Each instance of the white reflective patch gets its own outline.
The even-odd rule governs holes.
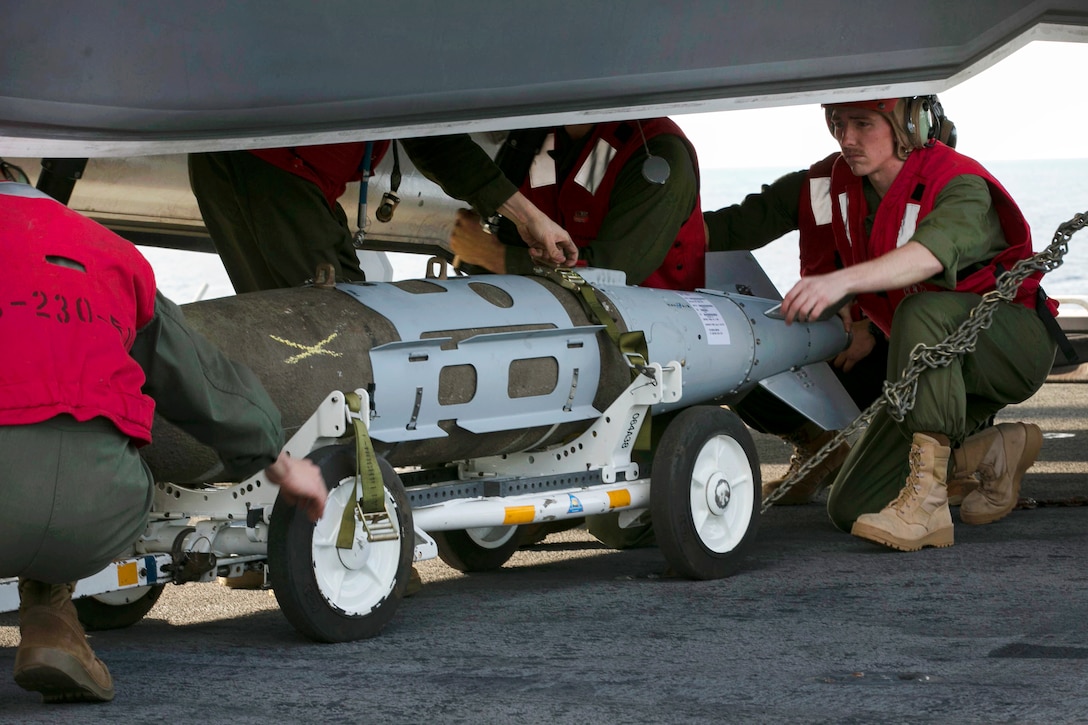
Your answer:
[[[548,154],[555,148],[555,133],[547,135],[539,152],[533,159],[529,174],[530,188],[538,188],[544,186],[551,186],[556,184],[556,172],[554,159]]]
[[[821,226],[830,224],[832,219],[832,212],[830,188],[830,177],[816,177],[809,180],[810,203],[816,225]]]
[[[595,147],[586,159],[575,177],[575,182],[587,189],[591,194],[595,193],[607,171],[608,165],[618,151],[603,139],[599,139]]]
[[[849,212],[848,196],[846,192],[842,192],[838,198],[841,216],[844,222],[844,226],[846,233],[846,237],[848,246],[852,247],[852,240],[850,235]]]
[[[917,227],[917,223],[920,210],[920,205],[916,203],[908,203],[904,215],[897,239],[896,247],[901,247],[911,239]]]

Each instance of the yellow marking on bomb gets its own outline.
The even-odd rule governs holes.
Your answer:
[[[299,349],[303,351],[302,353],[295,355],[284,360],[285,364],[294,364],[304,359],[317,355],[327,355],[333,357],[343,357],[342,353],[324,349],[325,346],[338,336],[338,333],[332,333],[331,335],[314,345],[309,346],[298,343],[273,335],[269,335],[270,338],[285,345]]]

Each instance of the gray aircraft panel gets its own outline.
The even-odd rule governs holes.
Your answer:
[[[958,74],[980,69],[1035,37],[1084,40],[1088,26],[1088,0],[988,0],[984,3],[919,0],[908,5],[847,0],[781,0],[775,3],[708,1],[703,2],[536,0],[531,2],[407,0],[389,3],[330,0],[308,4],[255,0],[154,3],[108,0],[92,3],[0,0],[0,155],[123,155],[339,141],[390,135],[421,135],[542,125],[562,118],[582,120],[808,102],[834,97],[940,91]]]

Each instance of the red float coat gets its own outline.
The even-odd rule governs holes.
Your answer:
[[[26,425],[67,413],[82,422],[101,415],[113,422],[119,430],[141,443],[150,442],[154,405],[152,399],[141,392],[145,373],[128,354],[138,330],[154,316],[156,286],[152,268],[132,244],[27,185],[0,182],[0,238],[4,262],[0,269],[0,338],[4,352],[0,364],[0,425]]]
[[[835,162],[841,155],[838,151],[811,166],[808,172],[806,182],[807,193],[802,193],[799,209],[798,227],[800,231],[799,244],[801,276],[824,274],[834,271],[840,267],[836,262],[836,249],[834,231],[831,221],[831,203],[830,188],[831,172]]]
[[[319,187],[331,207],[335,206],[339,197],[343,195],[349,182],[360,180],[367,142],[352,142],[348,143],[252,150],[252,154],[277,167],[311,182]],[[389,149],[390,141],[377,141],[372,144],[370,171],[375,168]]]
[[[570,175],[560,185],[556,182],[554,173],[550,184],[533,187],[531,174],[522,183],[520,190],[530,201],[568,232],[578,247],[585,247],[595,241],[610,206],[610,197],[620,171],[633,156],[646,154],[643,136],[648,139],[661,134],[670,134],[680,137],[688,148],[697,174],[698,165],[695,151],[678,126],[666,117],[641,121],[642,134],[632,122],[597,123],[586,141]],[[681,228],[660,267],[642,282],[642,286],[664,289],[692,290],[705,285],[705,260],[706,240],[698,194],[692,212]],[[616,133],[624,126],[635,131],[621,138]],[[547,154],[547,144],[540,154]]]
[[[826,213],[811,213],[822,206],[829,214],[836,250],[844,266],[851,266],[882,256],[910,240],[918,222],[932,210],[937,196],[951,178],[965,174],[977,175],[986,181],[1008,246],[986,264],[958,281],[956,291],[983,294],[994,289],[996,277],[1033,253],[1029,226],[1012,198],[1000,183],[977,162],[938,142],[931,146],[913,151],[882,200],[875,216],[871,235],[865,232],[865,220],[869,213],[861,177],[856,177],[841,158],[835,160],[831,171],[826,205],[803,198],[799,222],[802,238],[807,234],[826,235],[826,225],[816,225],[816,217],[826,220]],[[889,335],[895,309],[907,295],[923,291],[942,291],[946,288],[921,281],[907,288],[857,295],[857,301],[866,316]],[[1025,280],[1014,300],[1034,310],[1041,277],[1037,272]],[[828,272],[826,253],[809,261],[821,271]],[[825,171],[826,159],[812,168]],[[1050,301],[1051,311],[1057,306]]]

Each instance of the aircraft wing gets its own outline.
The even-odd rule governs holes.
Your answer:
[[[939,92],[1035,39],[1066,40],[1088,38],[1088,0],[989,0],[985,3],[920,0],[910,3],[859,2],[855,0],[779,0],[775,2],[626,0],[622,3],[573,0],[403,0],[381,3],[352,0],[324,0],[319,3],[249,0],[159,3],[106,0],[90,3],[1,0],[0,156],[127,156],[493,130],[615,118],[805,103],[836,98]]]

